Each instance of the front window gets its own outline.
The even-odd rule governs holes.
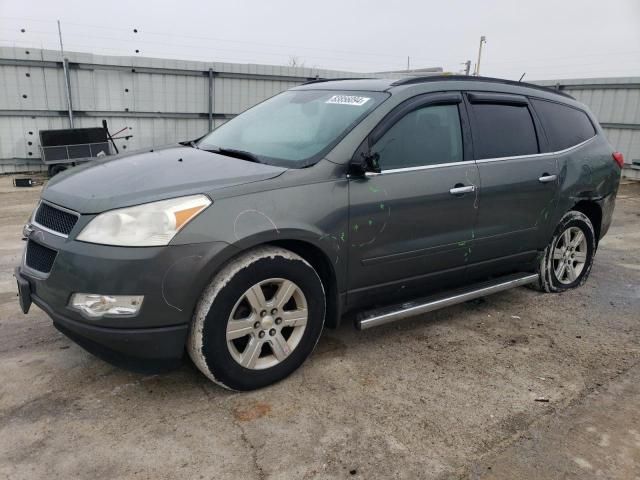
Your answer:
[[[206,150],[229,149],[250,153],[261,162],[295,168],[301,168],[315,163],[340,141],[351,129],[386,98],[388,94],[380,92],[309,90],[292,90],[273,97],[239,115],[205,136],[198,144],[198,148]]]
[[[463,161],[463,149],[460,119],[457,105],[440,105],[423,107],[411,112],[401,119],[386,132],[376,143],[372,148],[372,152],[378,153],[380,166],[384,170],[389,170],[458,162]]]

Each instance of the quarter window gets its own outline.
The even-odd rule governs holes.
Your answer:
[[[379,162],[382,170],[423,166],[463,161],[463,152],[460,119],[457,105],[441,105],[439,106],[429,106],[415,110],[409,113],[391,127],[372,147],[372,151],[380,156]]]
[[[536,112],[540,117],[549,140],[551,149],[555,151],[563,150],[570,147],[578,144],[592,137],[596,134],[594,127],[587,115],[584,111],[571,107],[557,103],[543,100],[533,99],[531,101]]]
[[[526,105],[471,104],[474,119],[473,132],[474,151],[476,159],[481,159],[528,155],[539,153],[537,137],[531,113]]]

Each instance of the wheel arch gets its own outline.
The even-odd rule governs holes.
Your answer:
[[[317,272],[323,284],[326,300],[326,309],[325,326],[332,328],[337,328],[340,323],[341,313],[341,308],[335,270],[333,264],[326,254],[318,247],[310,243],[303,240],[284,239],[282,240],[275,240],[251,247],[255,248],[262,245],[271,245],[281,247],[291,251],[295,253],[307,261]]]
[[[589,218],[593,226],[595,234],[596,246],[599,241],[601,233],[602,221],[603,214],[602,209],[599,203],[593,200],[581,200],[574,205],[570,210],[581,212]]]
[[[270,246],[280,247],[291,251],[306,260],[317,272],[322,282],[326,297],[326,308],[325,327],[336,328],[340,323],[342,307],[340,297],[339,278],[334,264],[325,250],[313,242],[312,238],[318,236],[299,231],[289,232],[281,229],[278,236],[274,235],[275,232],[269,232],[269,235],[259,234],[244,238],[238,242],[227,244],[227,248],[220,254],[221,260],[208,262],[206,270],[202,277],[201,286],[197,289],[201,292],[208,285],[221,269],[234,259],[259,247]]]

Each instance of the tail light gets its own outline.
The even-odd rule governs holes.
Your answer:
[[[617,151],[612,154],[613,160],[617,163],[620,168],[623,168],[624,164],[624,157],[622,153]]]

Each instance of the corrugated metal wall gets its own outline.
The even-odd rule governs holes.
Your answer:
[[[107,119],[112,133],[126,126],[131,139],[116,141],[120,150],[135,150],[199,137],[209,131],[209,70],[212,70],[211,90],[212,126],[216,127],[234,115],[267,98],[310,79],[321,77],[331,78],[351,75],[346,72],[279,66],[198,62],[136,57],[118,57],[64,52],[70,63],[70,79],[75,128],[100,126],[102,119]],[[0,47],[0,169],[0,173],[41,169],[38,130],[69,128],[64,77],[59,52],[55,51]]]
[[[588,106],[597,117],[610,142],[616,149],[624,154],[625,163],[640,162],[640,77],[579,79],[566,80],[533,82],[547,86],[554,86],[566,92]]]
[[[211,124],[215,127],[254,104],[291,87],[318,76],[328,78],[354,75],[347,72],[278,66],[200,62],[138,57],[119,57],[67,52],[70,64],[70,80],[76,128],[99,126],[103,118],[108,120],[111,132],[127,126],[131,139],[117,141],[120,150],[134,150],[199,137],[209,130],[209,69],[212,69]],[[38,131],[42,129],[68,128],[65,82],[59,52],[47,50],[0,47],[0,173],[41,168]],[[640,161],[640,77],[627,78],[584,79],[534,82],[544,85],[559,87],[589,106],[598,118],[615,148],[624,153],[627,162]]]

